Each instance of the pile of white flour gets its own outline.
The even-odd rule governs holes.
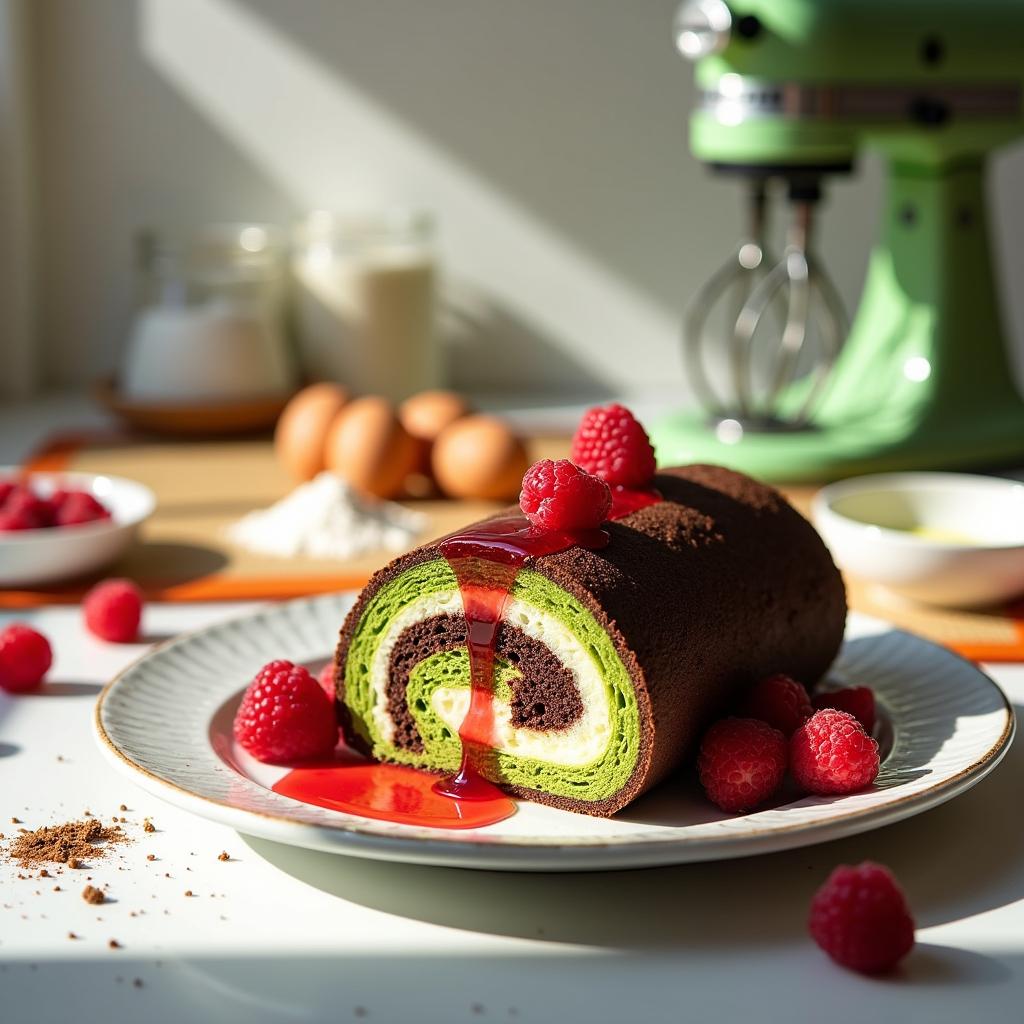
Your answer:
[[[426,525],[426,517],[392,502],[371,500],[360,495],[343,480],[332,473],[323,472],[269,508],[251,512],[227,529],[228,540],[255,553],[284,557],[302,556],[347,559],[368,551],[382,548],[397,552],[405,551]]]

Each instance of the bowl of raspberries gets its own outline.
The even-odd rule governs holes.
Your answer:
[[[80,473],[23,472],[15,468],[0,468],[0,587],[33,586],[85,575],[114,560],[133,543],[138,527],[150,516],[156,505],[154,494],[140,483],[117,477]]]

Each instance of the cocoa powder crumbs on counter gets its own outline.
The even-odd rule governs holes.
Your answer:
[[[185,897],[193,897],[193,892],[190,888],[184,892]]]
[[[231,858],[229,853],[227,851],[223,851],[217,857],[218,861],[225,862],[230,861]]]
[[[156,858],[154,854],[151,853],[147,855],[146,860],[148,861],[152,861],[156,860]]]
[[[126,804],[122,803],[119,806],[119,810],[123,812],[128,810],[128,808]]]
[[[21,819],[20,819],[16,817],[12,816],[10,820],[11,824],[21,824]]]
[[[113,949],[118,949],[122,948],[121,943],[117,940],[112,938],[108,942],[108,948]]]
[[[7,859],[17,861],[21,867],[37,867],[49,863],[66,863],[69,868],[78,868],[84,858],[99,858],[104,856],[109,846],[128,841],[120,827],[105,827],[95,819],[86,821],[75,821],[24,832],[12,842],[6,853]]]
[[[83,817],[93,817],[91,810],[87,809],[83,812]]]
[[[132,983],[134,988],[142,988],[144,984],[142,978],[135,977]]]
[[[71,931],[69,931],[66,937],[70,940],[77,940],[78,938],[77,934]]]
[[[56,884],[53,888],[53,891],[57,892],[62,891],[60,886]]]
[[[91,885],[86,885],[82,892],[82,898],[88,903],[94,905],[103,904],[106,899],[105,894],[99,889]]]
[[[147,833],[152,833],[156,831],[156,829],[152,822],[149,818],[145,818],[143,824],[143,830]]]
[[[49,873],[46,868],[42,868],[39,872],[39,877],[44,878],[49,877]]]

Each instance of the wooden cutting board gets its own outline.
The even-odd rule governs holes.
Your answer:
[[[154,489],[159,508],[143,529],[141,543],[103,574],[131,576],[156,600],[279,599],[363,586],[369,575],[395,554],[376,550],[346,561],[302,558],[276,559],[238,549],[225,538],[226,528],[252,509],[266,507],[287,494],[292,485],[276,462],[269,439],[209,441],[175,441],[117,436],[78,436],[56,440],[31,461],[29,468],[107,473],[137,480]],[[1024,604],[981,611],[930,609],[902,602],[862,582],[846,578],[851,606],[944,644],[975,660],[1024,661]],[[500,508],[502,503],[426,499],[402,503],[424,515],[427,524],[417,544],[438,537]],[[77,601],[91,581],[83,581],[66,587],[0,592],[0,607]],[[566,457],[570,443],[567,437],[536,437],[529,441],[531,459]],[[785,488],[789,499],[807,515],[814,487]]]

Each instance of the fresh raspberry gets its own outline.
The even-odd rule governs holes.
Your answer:
[[[53,525],[53,508],[50,502],[40,498],[24,485],[16,485],[9,494],[0,513],[0,530],[25,530],[46,528]]]
[[[112,518],[109,510],[90,493],[81,491],[60,492],[59,500],[56,494],[51,500],[56,506],[55,521],[57,526],[63,527],[82,524]]]
[[[611,494],[607,483],[563,459],[555,461],[545,459],[534,463],[523,477],[519,506],[534,525],[546,530],[558,531],[596,528],[606,519],[611,506]]]
[[[13,532],[36,529],[38,526],[32,518],[22,513],[9,512],[5,509],[0,509],[0,533],[5,532]]]
[[[602,407],[591,408],[584,415],[573,439],[570,458],[576,464],[614,486],[637,488],[649,486],[656,470],[654,451],[646,431],[628,409],[617,403]]]
[[[42,634],[22,623],[13,623],[0,632],[0,689],[13,693],[26,692],[39,686],[52,663],[52,652],[49,642]]]
[[[761,720],[779,730],[788,737],[811,716],[813,710],[806,691],[802,685],[786,675],[778,674],[760,680],[748,693],[739,711],[743,716]]]
[[[17,486],[16,482],[12,480],[0,480],[0,509],[5,504],[8,498]]]
[[[786,740],[781,732],[762,721],[750,718],[726,718],[712,725],[703,737],[698,758],[699,777],[709,799],[723,810],[731,812],[749,811],[766,800],[779,788],[786,770],[787,758]]]
[[[811,904],[808,924],[811,935],[822,950],[841,965],[866,974],[877,974],[892,970],[914,945],[914,923],[903,892],[891,872],[884,866],[867,861],[855,866],[839,865],[814,896]]]
[[[879,771],[879,751],[877,742],[867,734],[859,721],[848,712],[832,709],[823,709],[815,712],[810,719],[795,731],[790,740],[790,760],[792,773],[798,784],[807,792],[822,795],[848,793],[863,789],[874,781]]]
[[[333,660],[326,663],[321,670],[317,678],[320,685],[332,703],[336,700],[336,691],[334,671],[335,667]]]
[[[813,698],[813,706],[817,709],[830,708],[845,711],[853,715],[870,735],[873,731],[876,719],[874,693],[869,687],[852,687],[820,693]]]
[[[246,689],[234,721],[234,736],[238,743],[261,762],[286,763],[329,756],[336,744],[338,731],[333,705],[319,684],[306,669],[283,659],[265,665]]]
[[[110,579],[97,584],[83,598],[84,619],[87,627],[95,636],[108,641],[120,643],[132,643],[138,636],[144,603],[143,594],[135,583],[127,579]]]

